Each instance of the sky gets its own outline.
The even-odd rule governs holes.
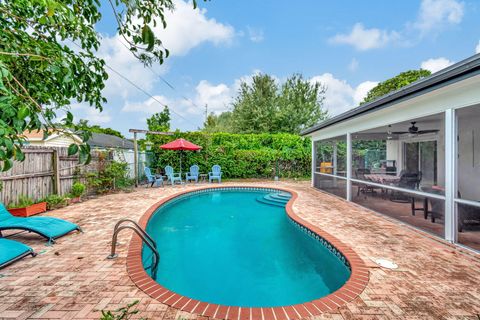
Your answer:
[[[104,59],[107,65],[123,76],[107,69],[109,76],[103,92],[108,101],[101,113],[84,104],[71,104],[72,111],[77,118],[89,119],[89,123],[114,128],[129,138],[128,128],[147,129],[146,119],[156,112],[161,112],[166,104],[171,109],[171,130],[193,131],[201,127],[205,119],[205,104],[210,112],[219,113],[229,110],[242,81],[249,81],[256,73],[265,73],[274,76],[280,83],[296,72],[312,82],[319,82],[327,87],[324,106],[333,116],[356,106],[376,84],[406,70],[423,68],[434,72],[480,52],[480,1],[476,0],[364,1],[345,0],[333,1],[303,0],[299,1],[274,0],[254,1],[212,0],[207,2],[199,1],[199,8],[195,10],[190,2],[174,0],[175,10],[166,14],[167,28],[154,30],[172,55],[162,64],[146,68],[131,55],[116,32],[116,25],[107,1],[102,0],[102,19],[96,27],[102,38],[98,55]]]

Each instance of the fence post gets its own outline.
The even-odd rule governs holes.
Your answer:
[[[52,158],[53,179],[53,187],[54,193],[60,195],[61,191],[60,181],[60,163],[58,151],[59,150],[53,149]]]

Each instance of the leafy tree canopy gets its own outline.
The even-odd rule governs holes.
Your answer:
[[[149,118],[147,120],[148,129],[149,131],[153,131],[166,132],[170,130],[170,112],[168,106],[165,106],[163,111],[154,114]]]
[[[232,129],[232,112],[228,111],[222,113],[218,115],[213,114],[215,113],[210,113],[207,117],[206,121],[204,123],[204,127],[203,131],[211,133],[220,132],[233,132]]]
[[[74,126],[76,130],[84,131],[88,131],[94,133],[102,133],[115,136],[122,138],[125,138],[120,132],[111,128],[105,128],[101,127],[98,125],[90,125],[88,124],[88,120],[82,119],[81,118],[75,126]]]
[[[279,85],[273,77],[265,74],[254,75],[251,82],[242,82],[237,96],[232,104],[233,110],[216,116],[212,114],[208,116],[204,125],[204,131],[211,132],[256,133],[292,133],[297,134],[303,129],[313,125],[327,116],[327,112],[323,108],[323,104],[325,92],[325,87],[318,83],[311,83],[298,74],[295,74],[286,80],[283,84]]]
[[[66,110],[66,116],[62,119],[63,125],[69,126],[73,125],[73,116],[68,107],[72,101],[84,102],[100,110],[106,101],[101,92],[107,77],[105,62],[94,55],[100,44],[100,36],[95,30],[95,26],[101,19],[99,0],[9,0],[0,2],[0,165],[2,170],[8,170],[12,165],[12,159],[21,160],[25,159],[20,149],[23,141],[22,134],[25,130],[50,132],[46,128],[55,128],[54,122],[60,109]],[[160,63],[170,54],[150,28],[159,24],[166,26],[164,15],[167,10],[173,10],[172,0],[107,0],[118,23],[118,33],[125,39],[132,54],[145,64]],[[79,151],[82,160],[89,161],[89,149],[87,144],[69,146],[69,153],[73,154]],[[82,138],[88,140],[88,131]]]
[[[371,89],[367,95],[361,103],[364,104],[372,101],[391,92],[395,91],[401,88],[422,78],[429,76],[432,72],[422,69],[417,70],[411,70],[401,73],[396,76],[385,81],[381,82],[375,87]]]

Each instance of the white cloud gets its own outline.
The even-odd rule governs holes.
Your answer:
[[[258,43],[263,41],[264,39],[264,34],[263,30],[247,26],[247,30],[249,38],[252,42]]]
[[[350,71],[355,72],[358,68],[359,64],[357,60],[358,59],[353,58],[350,63],[349,62],[348,68]]]
[[[355,89],[353,97],[354,106],[358,106],[363,100],[367,95],[369,91],[379,84],[377,83],[379,82],[371,81],[365,81],[361,83],[360,83]]]
[[[200,45],[205,42],[209,42],[215,45],[226,44],[230,44],[235,35],[235,31],[233,27],[218,22],[212,18],[207,18],[207,10],[203,8],[194,10],[192,4],[179,0],[174,1],[175,10],[166,12],[165,17],[167,24],[166,30],[160,25],[153,29],[156,35],[161,39],[164,46],[169,50],[172,55],[181,56],[186,55],[191,49]]]
[[[424,34],[447,25],[457,24],[461,22],[464,14],[464,3],[456,0],[422,0],[418,15],[417,21],[414,23],[414,27],[419,30]]]
[[[441,58],[434,58],[426,60],[421,63],[421,68],[427,70],[428,70],[433,73],[434,73],[447,67],[455,63],[443,57],[439,57]]]
[[[172,101],[164,96],[158,95],[154,95],[153,97],[143,101],[139,102],[132,102],[126,101],[122,109],[123,112],[137,112],[144,113],[150,115],[159,112],[163,111],[165,105],[171,106]]]
[[[360,51],[381,48],[391,44],[402,45],[411,45],[428,35],[435,34],[449,26],[458,24],[462,21],[464,13],[464,3],[457,0],[422,0],[417,16],[415,21],[405,23],[404,27],[397,30],[389,30],[377,28],[365,28],[362,23],[356,23],[348,34],[338,34],[329,39],[330,42],[336,44],[345,44],[350,45]]]
[[[475,49],[475,53],[478,53],[476,54],[480,53],[480,41],[479,41]]]
[[[208,105],[208,113],[213,112],[217,113],[225,111],[228,107],[232,101],[233,97],[233,89],[225,84],[222,83],[217,85],[213,85],[206,80],[202,80],[196,87],[196,91],[195,104],[201,107]]]
[[[87,119],[90,124],[100,124],[98,125],[109,123],[112,119],[111,115],[110,110],[105,110],[101,112],[93,107],[91,107],[85,104],[81,103],[82,104],[73,104],[70,106],[72,111],[76,114],[81,114],[81,119]]]
[[[338,34],[329,40],[330,42],[338,44],[346,44],[350,45],[354,47],[358,50],[363,51],[371,49],[380,48],[397,39],[399,35],[394,31],[391,32],[374,28],[367,29],[360,23],[356,23],[353,27],[349,34]]]
[[[324,102],[326,107],[331,115],[336,115],[346,111],[358,105],[372,88],[378,84],[378,82],[366,81],[353,88],[347,81],[335,78],[331,73],[324,73],[324,74],[316,76],[310,79],[311,82],[318,82],[326,86],[327,89]]]

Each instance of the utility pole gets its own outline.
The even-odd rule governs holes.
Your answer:
[[[205,104],[205,124],[207,122],[208,116],[208,104]]]

